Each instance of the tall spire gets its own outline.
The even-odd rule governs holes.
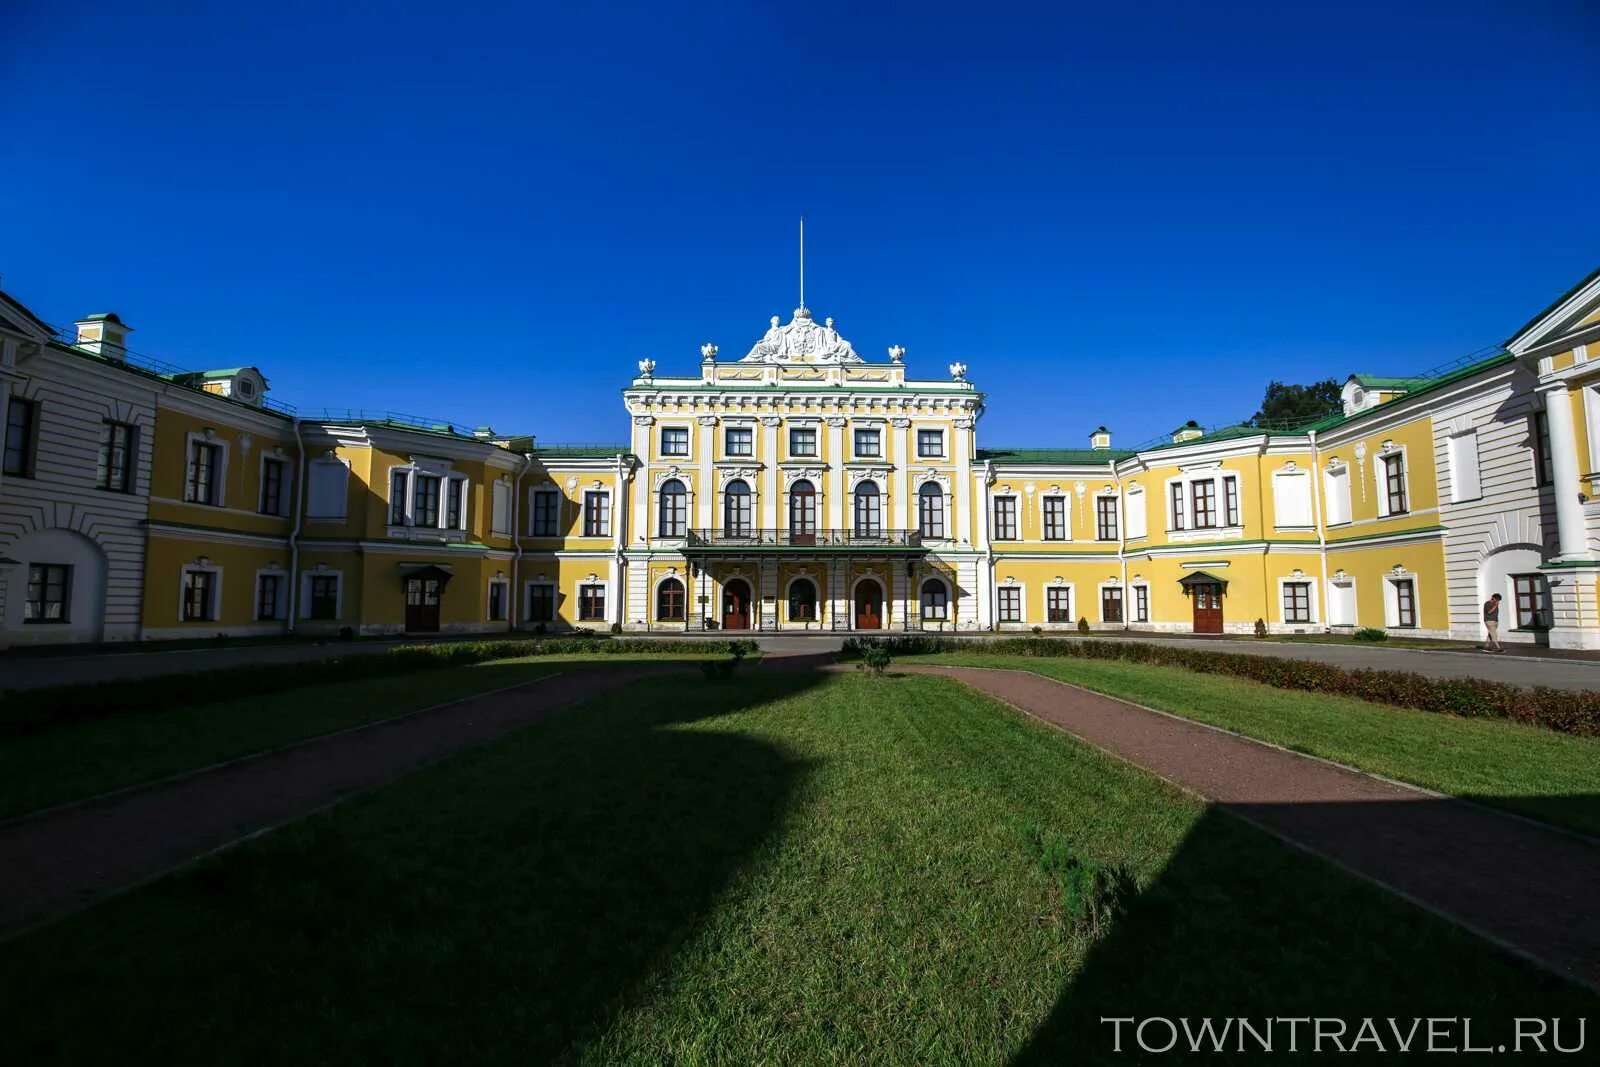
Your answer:
[[[799,308],[805,308],[804,284],[805,280],[805,258],[804,254],[805,236],[804,216],[800,216],[799,224]]]

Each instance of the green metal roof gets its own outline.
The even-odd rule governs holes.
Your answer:
[[[1527,331],[1586,286],[1600,276],[1600,268],[1597,268],[1582,279],[1531,318],[1504,342],[1507,346]]]
[[[1432,379],[1425,377],[1393,377],[1362,374],[1351,375],[1362,386],[1370,389],[1391,390],[1397,389],[1404,390],[1410,390],[1418,388],[1429,383]]]
[[[1379,405],[1347,416],[1339,413],[1308,424],[1301,428],[1300,432],[1315,431],[1321,433],[1376,414],[1393,410],[1393,405],[1429,393],[1471,377],[1481,372],[1515,362],[1517,358],[1502,350],[1484,359],[1470,363],[1435,377],[1418,379],[1422,384],[1407,391],[1402,399]]]
[[[1053,448],[1019,448],[1013,449],[996,448],[992,449],[977,449],[976,460],[1008,464],[1029,465],[1071,465],[1098,466],[1133,455],[1132,451],[1111,449]]]
[[[532,455],[537,459],[564,458],[570,459],[579,458],[613,458],[619,455],[629,454],[631,446],[627,444],[569,445],[539,445],[532,449]]]

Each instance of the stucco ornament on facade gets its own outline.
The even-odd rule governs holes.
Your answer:
[[[812,318],[808,308],[796,308],[790,323],[780,326],[779,316],[772,316],[769,329],[740,362],[779,364],[800,363],[807,364],[839,364],[864,362],[849,343],[836,331],[832,317],[819,326]]]

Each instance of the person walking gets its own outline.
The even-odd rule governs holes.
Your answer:
[[[1504,649],[1498,640],[1499,616],[1500,603],[1502,599],[1501,593],[1495,593],[1483,606],[1483,618],[1487,632],[1487,642],[1483,648],[1484,652],[1503,653]]]

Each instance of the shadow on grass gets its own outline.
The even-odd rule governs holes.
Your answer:
[[[764,671],[713,684],[690,672],[646,680],[547,719],[5,946],[0,952],[0,1058],[16,1063],[97,1058],[116,1048],[118,1060],[540,1062],[568,1055],[652,983],[744,866],[779,833],[806,764],[751,736],[693,728],[695,721],[802,694],[821,679],[810,673]]]
[[[1409,1062],[1384,1022],[1394,1016],[1405,1029],[1414,1017],[1473,1018],[1471,1041],[1477,1045],[1511,1042],[1516,1017],[1574,1019],[1600,1010],[1600,996],[1533,966],[1490,951],[1465,951],[1482,943],[1472,934],[1369,883],[1335,873],[1320,857],[1269,845],[1259,830],[1229,812],[1214,807],[1199,819],[1157,879],[1140,892],[1106,937],[1099,941],[1013,1064],[1205,1062],[1291,1060],[1288,1024],[1278,1024],[1270,1057],[1253,1038],[1233,1027],[1219,1055],[1208,1040],[1197,1057],[1180,1021],[1251,1019],[1259,1031],[1266,1019],[1327,1018],[1345,1022],[1344,1045],[1349,1048],[1364,1017],[1376,1020],[1384,1040],[1382,1056],[1370,1041],[1357,1049],[1357,1061]],[[1483,878],[1434,892],[1435,901],[1481,918],[1486,909],[1500,913],[1501,935],[1520,931],[1571,973],[1600,981],[1600,930],[1593,921],[1593,891],[1600,861],[1585,842],[1538,830],[1566,844],[1577,869],[1525,866],[1534,858],[1511,849],[1482,856]],[[1345,837],[1353,852],[1381,853],[1392,830],[1455,817],[1465,805],[1447,799],[1382,803],[1239,806],[1238,814],[1267,827],[1309,819]],[[1407,889],[1436,859],[1424,848],[1410,855],[1390,849],[1383,880]],[[1131,1022],[1123,1026],[1121,1052],[1115,1050],[1113,1018],[1141,1020],[1153,1017],[1177,1024],[1177,1046],[1161,1053],[1174,1034],[1165,1022],[1150,1023],[1141,1049]],[[1299,1052],[1309,1051],[1309,1022],[1299,1031]],[[1463,1044],[1458,1023],[1442,1044]],[[1425,1021],[1411,1055],[1426,1045]],[[1324,1042],[1323,1055],[1339,1054],[1335,1044]]]

